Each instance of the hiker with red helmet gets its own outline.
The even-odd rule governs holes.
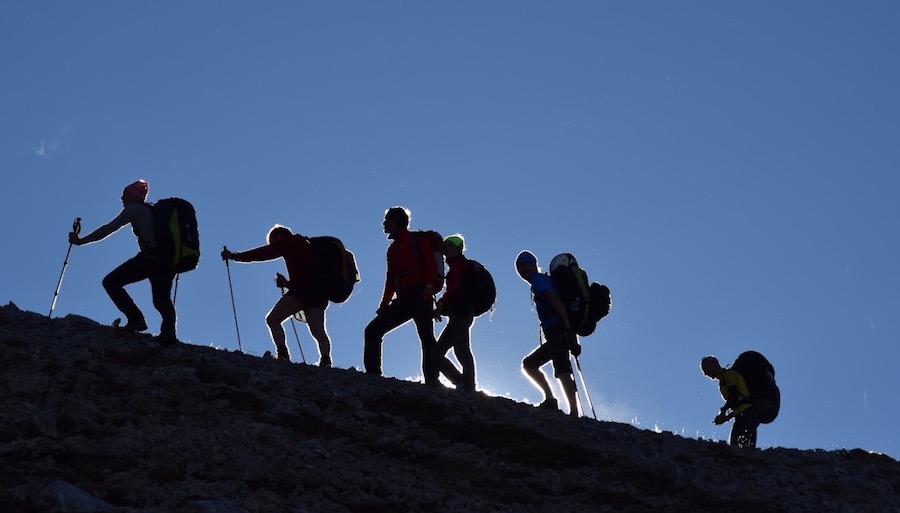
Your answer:
[[[521,251],[517,257],[515,263],[517,272],[522,279],[531,285],[532,298],[541,324],[541,336],[540,346],[522,360],[523,373],[544,393],[545,399],[537,407],[544,409],[558,410],[558,402],[553,396],[551,387],[540,367],[552,361],[555,376],[563,389],[568,403],[570,415],[578,417],[577,391],[569,355],[571,350],[576,357],[581,347],[573,343],[575,336],[569,321],[568,314],[551,277],[545,273],[541,273],[536,256],[528,251]]]
[[[445,238],[441,249],[445,256],[449,269],[447,276],[447,289],[438,302],[434,313],[435,319],[439,321],[445,314],[448,318],[448,322],[442,332],[432,353],[433,364],[461,391],[475,392],[475,363],[471,348],[470,330],[474,320],[475,313],[470,295],[469,284],[464,281],[470,268],[470,262],[463,254],[465,245],[464,238],[458,233]],[[451,347],[462,368],[462,372],[445,356]]]
[[[151,286],[153,305],[160,314],[162,319],[158,340],[161,345],[168,346],[177,342],[176,333],[176,311],[171,296],[172,285],[176,274],[162,265],[155,259],[156,244],[151,206],[145,202],[149,191],[149,184],[142,179],[125,186],[121,198],[123,209],[114,219],[85,236],[80,238],[76,232],[70,232],[68,237],[71,244],[79,246],[103,240],[127,224],[131,224],[132,230],[137,239],[139,250],[138,254],[125,262],[108,274],[102,281],[103,287],[115,305],[126,318],[126,324],[119,329],[129,332],[137,333],[147,330],[147,325],[144,315],[126,291],[125,286],[147,279]]]

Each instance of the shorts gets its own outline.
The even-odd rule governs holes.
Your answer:
[[[561,326],[554,325],[549,328],[543,329],[545,342],[536,349],[522,361],[523,367],[536,369],[547,363],[552,361],[554,369],[554,376],[559,377],[560,375],[573,374],[569,353],[568,342],[566,338],[565,333]]]
[[[297,297],[301,302],[303,306],[303,309],[310,308],[319,308],[323,310],[327,308],[329,301],[325,294],[317,290],[303,287],[304,288],[296,288],[288,289],[286,295],[291,295]]]

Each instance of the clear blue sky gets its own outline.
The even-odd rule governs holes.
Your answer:
[[[513,260],[520,249],[532,249],[545,266],[556,252],[574,252],[593,279],[611,286],[614,310],[585,345],[582,365],[600,418],[697,437],[726,439],[730,426],[711,425],[721,401],[715,383],[700,375],[698,360],[710,352],[728,363],[744,349],[760,349],[775,364],[785,400],[778,421],[760,429],[760,446],[834,449],[859,447],[900,457],[895,373],[900,355],[900,287],[898,225],[900,218],[900,68],[897,64],[899,4],[892,1],[792,2],[340,2],[3,2],[0,6],[0,166],[3,176],[0,200],[5,226],[0,263],[0,301],[46,314],[67,251],[66,235],[76,215],[90,231],[118,213],[121,188],[140,177],[150,181],[150,199],[184,196],[197,206],[204,253],[200,267],[179,282],[179,337],[191,344],[238,348],[225,267],[217,255],[224,244],[237,251],[260,244],[274,222],[308,235],[337,235],[356,253],[363,280],[348,303],[327,310],[337,367],[361,367],[362,331],[377,306],[383,283],[387,242],[380,227],[385,208],[401,203],[413,211],[412,227],[466,235],[469,256],[484,262],[495,275],[500,293],[494,318],[477,320],[473,333],[479,386],[495,394],[535,403],[542,397],[520,373],[520,359],[537,345],[538,327],[526,284],[514,273]],[[105,274],[137,251],[129,229],[102,242],[73,249],[54,316],[79,314],[107,324],[119,315],[99,285]],[[272,347],[263,319],[279,293],[271,278],[284,267],[279,263],[231,266],[243,349],[258,356]],[[413,326],[405,326],[385,339],[385,373],[402,379],[418,376],[419,351]],[[153,330],[159,323],[145,282],[130,288]],[[313,343],[303,326],[299,334],[308,359],[315,361]]]

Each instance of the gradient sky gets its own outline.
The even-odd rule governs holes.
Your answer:
[[[538,326],[526,284],[516,276],[512,260],[522,248],[534,251],[545,267],[557,252],[574,252],[592,279],[612,288],[614,309],[585,344],[582,366],[599,418],[696,438],[727,439],[730,427],[711,424],[721,401],[715,383],[702,376],[697,363],[707,353],[729,363],[744,349],[758,349],[774,363],[784,399],[779,419],[760,429],[760,447],[867,449],[900,458],[896,372],[900,351],[900,286],[897,225],[900,218],[900,66],[900,4],[893,1],[840,2],[820,0],[789,2],[282,1],[97,2],[0,2],[0,166],[3,178],[0,200],[5,226],[0,263],[0,302],[47,314],[68,247],[66,236],[75,217],[82,217],[85,234],[118,214],[122,187],[140,177],[150,181],[150,201],[174,195],[191,200],[198,211],[204,255],[199,268],[181,278],[177,299],[180,338],[192,344],[238,349],[222,247],[239,250],[259,245],[275,222],[306,235],[338,235],[356,255],[363,278],[348,303],[328,307],[328,322],[337,367],[362,366],[362,332],[378,304],[384,279],[386,240],[380,226],[385,208],[400,204],[413,210],[412,227],[466,235],[469,255],[489,266],[499,286],[496,314],[477,320],[472,334],[480,388],[521,401],[538,402],[542,395],[520,373],[520,360],[538,344]],[[102,242],[73,249],[53,317],[78,314],[107,324],[119,315],[99,284],[105,274],[137,251],[134,238],[127,228]],[[272,348],[263,318],[280,293],[271,279],[284,265],[275,263],[230,266],[243,350],[257,356]],[[418,377],[419,346],[410,324],[385,337],[385,374],[403,379]],[[159,322],[145,281],[129,288],[155,331]],[[316,361],[314,346],[304,326],[298,326],[307,360]],[[290,325],[286,326],[295,361],[301,359]]]

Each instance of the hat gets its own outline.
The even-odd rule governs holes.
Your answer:
[[[528,251],[523,251],[518,254],[515,261],[516,265],[523,264],[528,264],[537,266],[538,262],[536,256],[532,253]]]
[[[448,236],[444,239],[444,243],[448,243],[452,244],[461,252],[463,252],[464,246],[464,237],[460,234],[456,234]]]
[[[123,195],[126,195],[144,202],[149,192],[149,184],[145,181],[141,179],[125,187],[123,191]]]

